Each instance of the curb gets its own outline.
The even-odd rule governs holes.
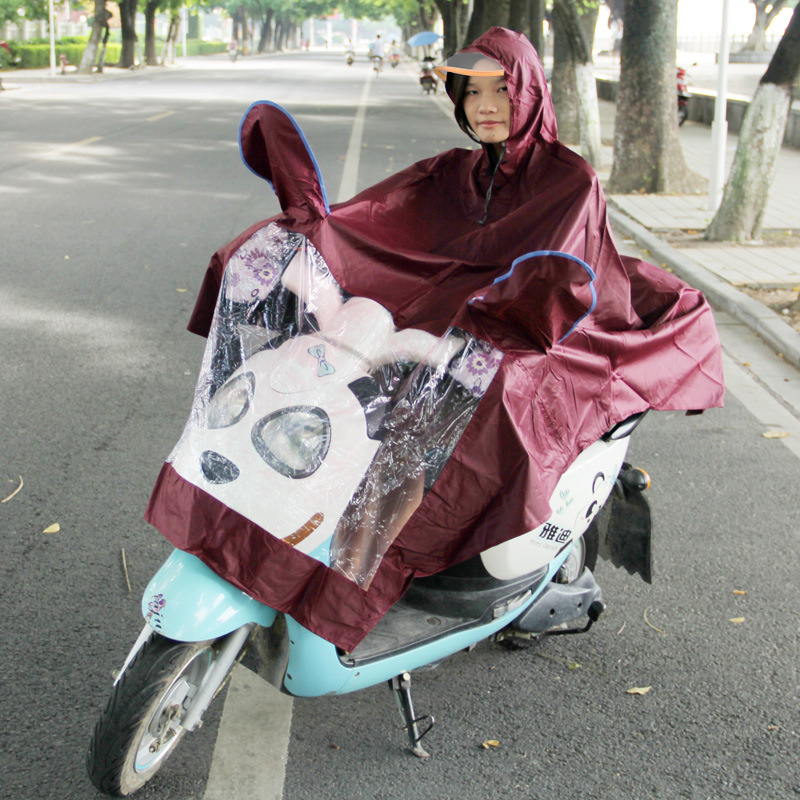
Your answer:
[[[740,291],[724,280],[667,244],[642,225],[631,218],[615,205],[613,198],[609,197],[606,202],[613,229],[634,240],[637,244],[650,252],[654,261],[667,264],[676,275],[704,294],[712,306],[730,314],[742,322],[759,335],[787,361],[800,368],[800,334],[788,325],[777,313]]]

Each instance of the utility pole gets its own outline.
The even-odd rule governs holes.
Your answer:
[[[729,56],[729,42],[730,0],[723,0],[722,26],[718,59],[718,69],[717,92],[714,119],[712,125],[712,160],[709,187],[708,210],[715,211],[719,207],[722,197],[725,172],[725,162],[728,124],[726,119],[727,101],[727,79]]]

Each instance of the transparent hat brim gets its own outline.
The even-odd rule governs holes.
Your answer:
[[[465,53],[461,52],[454,55],[433,69],[442,79],[446,79],[448,73],[480,77],[503,77],[505,73],[501,64],[479,53]]]

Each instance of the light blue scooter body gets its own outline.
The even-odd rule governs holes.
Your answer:
[[[223,636],[251,622],[269,628],[278,616],[275,610],[257,601],[216,574],[198,558],[176,549],[164,563],[145,590],[142,601],[142,612],[149,626],[166,637],[180,641],[205,641]],[[342,662],[334,645],[316,635],[287,615],[286,619],[289,639],[289,660],[283,687],[292,695],[304,697],[349,693],[386,681],[399,674],[431,664],[468,647],[499,631],[527,609],[541,590],[554,576],[568,555],[568,549],[550,564],[547,576],[536,592],[519,605],[486,624],[453,633],[398,654],[353,667]],[[312,554],[322,560],[328,557],[327,547],[322,546]]]
[[[142,612],[147,623],[160,634],[178,641],[203,641],[218,638],[248,623],[270,627],[278,614],[275,610],[257,601],[216,574],[197,557],[179,550],[174,550],[145,589],[142,600]]]
[[[286,617],[290,643],[290,655],[284,686],[293,695],[300,697],[313,697],[329,694],[345,694],[387,681],[396,676],[435,663],[488,637],[502,629],[526,610],[560,569],[569,552],[569,548],[550,564],[547,576],[526,601],[491,622],[452,633],[393,656],[379,657],[373,662],[350,667],[343,663],[332,644],[314,634],[291,618]]]

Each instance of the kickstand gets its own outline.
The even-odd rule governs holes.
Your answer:
[[[435,719],[430,715],[415,717],[411,693],[411,675],[406,672],[389,680],[389,685],[393,692],[404,723],[404,728],[408,735],[411,752],[421,758],[429,758],[429,753],[420,745],[420,741],[431,729],[435,723]],[[419,723],[428,722],[427,728],[420,732]]]

